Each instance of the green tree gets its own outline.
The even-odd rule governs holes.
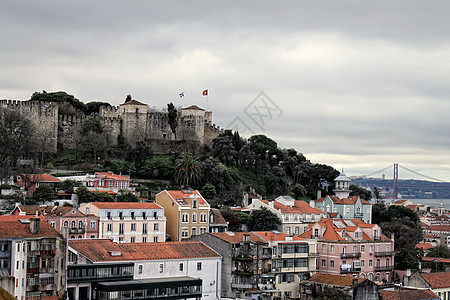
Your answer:
[[[144,165],[140,168],[139,173],[142,176],[148,178],[155,178],[169,180],[173,180],[175,171],[175,163],[171,160],[169,156],[153,156],[145,161]]]
[[[358,196],[363,199],[368,200],[372,199],[371,198],[371,191],[367,189],[360,187],[354,184],[353,184],[349,187],[351,191],[350,194],[350,196]]]
[[[137,196],[130,192],[119,191],[119,193],[116,199],[119,202],[137,202],[139,201]]]
[[[178,113],[175,107],[172,102],[167,105],[168,109],[168,120],[171,130],[175,136],[175,140],[176,138],[176,129],[178,125]]]
[[[429,250],[427,255],[425,256],[429,257],[446,258],[450,258],[450,251],[447,247],[443,245],[439,245]]]
[[[95,202],[94,201],[95,197],[94,197],[93,193],[88,190],[87,187],[83,186],[81,186],[77,188],[76,192],[78,200],[78,204],[83,203]]]
[[[39,187],[38,186],[33,194],[33,198],[35,201],[44,203],[50,201],[52,201],[54,198],[54,192],[51,186],[44,184],[40,184]]]
[[[93,101],[91,102],[86,103],[86,113],[87,115],[94,114],[98,114],[100,110],[100,107],[104,106],[108,107],[112,107],[111,106],[110,104],[106,102]]]
[[[62,91],[54,92],[49,92],[43,91],[42,93],[36,92],[31,96],[30,101],[36,101],[53,102],[58,103],[58,108],[59,114],[68,115],[85,115],[87,110],[85,104],[76,98],[72,95],[67,94],[67,93]]]
[[[235,211],[230,208],[231,207],[227,207],[225,208],[220,210],[220,212],[223,217],[228,223],[228,228],[230,231],[237,232],[241,231],[242,224],[241,223]]]
[[[235,165],[237,161],[238,150],[237,152],[233,143],[234,139],[234,135],[232,134],[231,130],[226,130],[225,132],[221,133],[218,137],[213,140],[212,151],[213,156],[218,159],[223,163],[228,166]]]
[[[179,159],[177,159],[175,168],[176,170],[175,179],[178,184],[183,187],[188,187],[199,182],[200,178],[202,174],[201,167],[200,163],[195,157],[188,153],[183,153]]]
[[[78,181],[68,179],[66,180],[65,180],[59,184],[59,189],[64,191],[66,193],[73,193],[74,189],[74,187],[78,187],[81,186],[81,183]]]
[[[259,209],[252,211],[247,222],[247,227],[249,231],[264,231],[277,230],[281,224],[281,220],[274,214],[266,208],[263,207]]]
[[[291,194],[295,199],[300,199],[305,196],[306,196],[307,192],[306,188],[302,185],[297,183],[297,184],[292,185],[290,186]]]
[[[216,189],[214,185],[210,183],[208,183],[204,185],[202,189],[202,196],[203,196],[207,199],[213,199],[216,195]]]
[[[326,287],[319,293],[317,298],[314,299],[319,300],[335,300],[339,299],[340,300],[352,300],[353,298],[352,296],[346,293],[340,289],[331,287]]]

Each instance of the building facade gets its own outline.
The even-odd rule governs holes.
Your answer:
[[[9,216],[0,216],[0,274],[2,286],[8,288],[8,292],[13,295],[18,299],[36,299],[53,296],[60,297],[64,295],[66,279],[65,274],[66,262],[65,258],[66,244],[61,235],[52,227],[48,224],[42,216],[36,217],[7,215]]]
[[[221,281],[221,256],[201,242],[181,242],[143,243],[127,244],[115,243],[108,239],[98,239],[96,240],[73,240],[69,242],[68,291],[69,299],[79,300],[84,299],[155,299],[159,298],[178,299],[220,299]]]
[[[365,223],[358,219],[347,220],[347,219],[325,219],[311,226],[309,230],[300,236],[301,237],[317,240],[318,260],[317,271],[323,273],[335,275],[343,275],[354,276],[362,278],[367,278],[372,281],[378,281],[391,282],[392,278],[391,274],[394,269],[394,237],[389,238],[381,233],[381,229],[378,225]]]
[[[79,210],[86,215],[93,215],[99,217],[99,238],[108,238],[114,241],[128,243],[164,242],[166,239],[166,219],[163,208],[155,203],[125,202],[93,202],[89,203],[81,203]]]
[[[211,208],[207,201],[202,196],[198,191],[188,190],[169,191],[165,190],[155,195],[155,203],[163,207],[167,220],[167,233],[171,241],[181,241],[197,235],[209,232]]]

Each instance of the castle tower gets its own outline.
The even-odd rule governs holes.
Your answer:
[[[144,140],[147,135],[147,122],[148,108],[147,104],[142,103],[136,100],[127,100],[122,104],[120,104],[119,111],[119,115],[122,121],[122,126],[121,130],[126,140],[136,142],[142,140]]]
[[[438,213],[440,215],[444,215],[445,213],[445,208],[442,201],[441,201],[439,206]]]
[[[342,169],[342,171],[339,176],[335,179],[335,190],[334,188],[335,195],[341,199],[346,198],[348,198],[351,191],[349,187],[351,182],[351,181],[345,174]]]

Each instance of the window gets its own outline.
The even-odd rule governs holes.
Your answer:
[[[192,205],[193,209],[196,209],[197,207],[197,200],[193,200],[193,204]]]
[[[90,237],[91,239],[95,239],[96,238],[95,234],[91,234]]]
[[[361,252],[364,253],[365,249],[365,245],[361,245]]]
[[[196,236],[197,234],[197,228],[193,227],[192,229],[192,233],[191,236]]]
[[[148,225],[149,224],[145,223],[143,225],[143,234],[147,234],[148,232]]]
[[[377,239],[379,239],[378,230],[374,230],[374,237],[375,241]]]
[[[90,209],[88,206],[86,209],[86,215],[90,214]]]
[[[136,237],[131,237],[130,240],[131,243],[135,243],[136,241]]]
[[[68,221],[66,221],[68,220],[64,221],[64,228],[67,228],[68,226]]]
[[[124,242],[124,237],[119,237],[119,242]]]
[[[331,260],[330,263],[330,268],[334,268],[335,266],[334,260]]]
[[[195,223],[197,222],[197,214],[195,213],[193,213],[192,218],[192,222]]]
[[[206,213],[202,213],[200,216],[200,222],[202,223],[206,223],[207,221],[207,215]]]
[[[197,262],[197,271],[201,271],[202,269],[202,263],[201,262]]]
[[[200,234],[202,234],[206,233],[206,227],[201,227],[200,230]]]
[[[153,238],[153,242],[157,243],[158,241],[158,236],[154,236]]]
[[[119,234],[124,234],[124,225],[126,224],[123,223],[119,223]]]
[[[324,259],[322,259],[321,263],[322,267],[326,267],[326,260]]]
[[[363,260],[361,260],[361,267],[363,268],[365,264],[365,261]]]
[[[381,246],[379,245],[377,245],[377,253],[379,253],[381,249]]]
[[[390,265],[390,261],[388,257],[386,260],[386,267],[389,267]]]
[[[315,216],[313,213],[311,216],[311,221],[314,222],[315,222]]]
[[[164,265],[165,264],[161,263],[159,265],[159,273],[163,273],[164,271]]]
[[[120,211],[119,214],[119,219],[122,220],[124,219],[123,212]]]
[[[179,272],[183,272],[184,268],[184,264],[182,263],[180,263],[179,266]]]
[[[357,246],[353,246],[353,253],[357,253]]]
[[[299,227],[295,227],[295,235],[299,235]]]
[[[322,252],[326,252],[326,244],[322,244]]]
[[[143,220],[146,220],[147,218],[145,210],[144,212],[143,210],[142,215]]]
[[[189,214],[187,213],[183,213],[182,216],[182,222],[185,223],[189,222]]]
[[[330,252],[333,253],[335,252],[335,245],[331,245],[330,248]]]
[[[82,220],[81,222],[80,220],[78,223],[78,228],[81,229],[84,227],[83,224]]]
[[[314,229],[314,238],[318,238],[319,236],[319,230],[318,229]]]
[[[386,248],[386,252],[390,252],[390,245],[387,245]]]
[[[181,233],[181,237],[183,238],[187,238],[189,235],[189,229],[185,227],[183,229],[182,227]]]
[[[371,260],[369,260],[369,267],[372,267],[373,265],[373,261]]]
[[[289,236],[291,233],[291,228],[289,227],[286,228],[286,232]]]
[[[154,226],[154,231],[159,231],[159,223],[155,223]]]
[[[380,267],[380,259],[377,259],[376,263],[376,267]]]
[[[138,266],[138,274],[142,274],[143,272],[143,266],[144,265],[140,264]]]
[[[285,217],[285,221],[288,222],[289,222],[289,215],[286,214]]]
[[[136,223],[131,223],[131,227],[130,231],[136,231]]]
[[[113,219],[112,218],[111,212],[109,211],[107,212],[106,213],[108,221],[109,220]]]
[[[95,221],[91,221],[90,223],[90,227],[91,229],[95,229],[96,227],[96,222]]]
[[[107,226],[107,232],[112,232],[112,226],[113,224],[112,223],[108,223]]]
[[[76,229],[76,222],[75,221],[71,221],[71,227],[72,229]]]
[[[342,248],[343,252],[341,253],[345,254],[346,252],[346,246],[343,246],[343,250]]]
[[[130,214],[132,220],[135,220],[135,213],[133,210]]]
[[[142,237],[142,242],[145,243],[147,242],[147,237],[145,236]]]
[[[370,253],[373,253],[373,245],[370,245]]]

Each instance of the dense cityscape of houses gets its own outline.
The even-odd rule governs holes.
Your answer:
[[[319,197],[310,203],[287,196],[280,196],[270,201],[256,196],[244,197],[243,206],[234,208],[236,212],[248,213],[265,207],[282,221],[277,231],[228,231],[228,224],[218,210],[213,208],[199,192],[194,190],[162,190],[153,201],[133,202],[91,202],[73,206],[35,205],[18,205],[7,215],[0,215],[0,283],[2,288],[18,299],[149,299],[312,299],[327,286],[337,288],[357,299],[450,299],[450,273],[396,272],[402,284],[394,285],[395,261],[394,235],[386,236],[378,224],[372,224],[372,203],[359,197],[350,197],[349,180],[343,173],[335,180],[334,196]],[[130,185],[130,178],[108,172],[100,172],[92,175],[58,178],[46,174],[17,177],[17,184],[32,194],[40,184],[58,185],[65,179],[78,180],[91,191],[106,191],[114,195],[124,190],[134,192]],[[449,246],[450,218],[442,205],[436,210],[412,204],[405,199],[392,203],[414,209],[420,216],[425,240],[416,247],[426,251],[437,245]],[[76,194],[56,193],[57,200],[76,204]],[[441,263],[450,263],[441,257]]]

